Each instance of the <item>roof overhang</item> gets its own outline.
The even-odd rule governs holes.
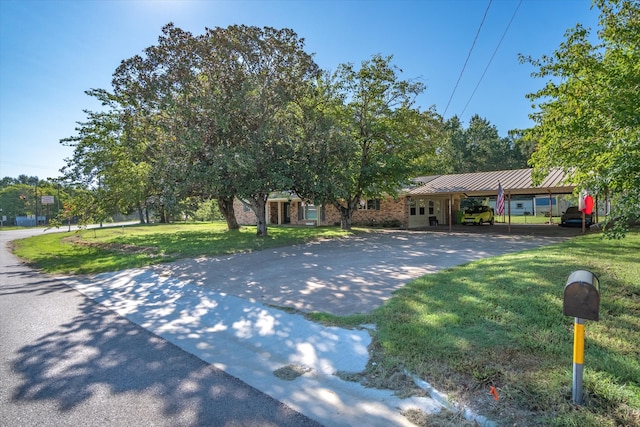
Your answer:
[[[501,184],[504,194],[520,195],[571,194],[576,186],[566,183],[565,173],[558,169],[552,170],[539,185],[534,186],[532,177],[533,169],[520,169],[515,170],[494,171],[448,175],[442,175],[406,192],[406,196],[436,195],[443,196],[460,195],[466,197],[483,197],[496,196],[498,192],[498,186]]]

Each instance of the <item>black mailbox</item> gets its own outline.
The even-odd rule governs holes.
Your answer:
[[[599,279],[592,273],[585,270],[578,270],[571,273],[564,288],[563,314],[567,316],[572,316],[578,318],[597,321],[599,320],[599,306],[600,302]]]

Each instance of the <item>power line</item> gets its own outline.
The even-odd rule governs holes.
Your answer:
[[[489,10],[492,0],[489,0],[489,2],[479,27],[476,34],[473,42],[468,54],[455,86],[449,99],[444,112],[443,117],[445,116],[459,83],[466,67],[480,32]]]
[[[470,102],[483,79],[489,67],[497,52],[511,25],[522,2],[522,0],[520,0],[515,10],[514,11],[510,20],[490,59],[473,91],[463,109],[459,116],[463,115]]]

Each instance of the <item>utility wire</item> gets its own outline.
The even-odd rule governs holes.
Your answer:
[[[464,107],[464,108],[460,114],[460,118],[463,115],[470,102],[483,79],[488,69],[498,50],[510,27],[523,0],[520,0],[509,22],[490,59],[480,78],[467,102]]]
[[[473,42],[468,54],[455,86],[449,99],[444,112],[443,117],[445,116],[459,83],[466,67],[479,35],[482,27],[485,20],[491,4],[492,0],[489,0],[489,2]]]

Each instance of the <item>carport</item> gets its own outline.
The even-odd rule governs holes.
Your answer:
[[[509,231],[511,231],[511,196],[536,196],[547,195],[550,199],[550,210],[554,209],[551,200],[554,195],[571,194],[576,186],[565,183],[565,174],[559,169],[552,170],[539,185],[534,186],[532,177],[533,169],[524,169],[482,172],[436,176],[416,180],[420,185],[408,191],[406,195],[410,204],[419,204],[425,206],[443,206],[440,218],[445,219],[451,232],[454,221],[454,212],[460,209],[460,202],[462,198],[475,197],[484,197],[497,199],[499,184],[502,187],[505,199],[505,209],[508,217]],[[420,217],[421,210],[412,210],[409,214],[409,228],[419,228],[424,224],[428,224],[428,217],[423,222]],[[433,218],[438,212],[430,210],[426,212]]]

